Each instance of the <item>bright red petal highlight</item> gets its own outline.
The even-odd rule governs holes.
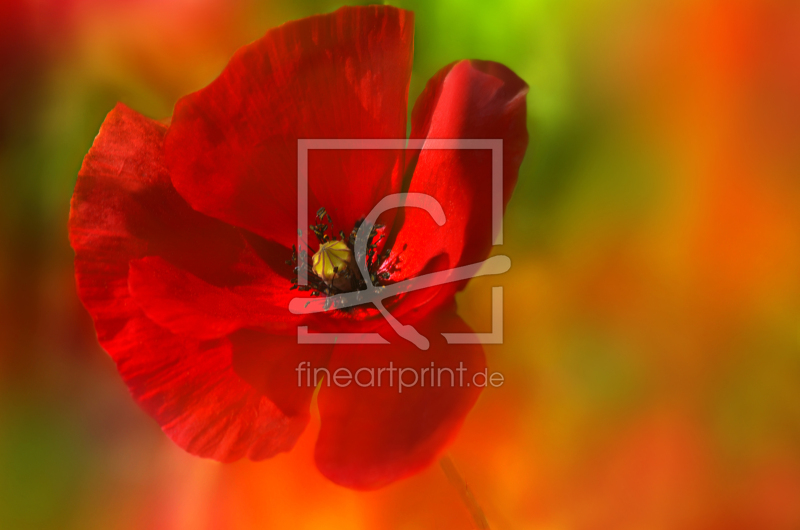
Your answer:
[[[413,45],[413,13],[386,6],[351,7],[286,24],[268,32],[265,37],[239,50],[219,78],[207,87],[178,101],[166,143],[167,160],[176,189],[195,209],[290,247],[297,239],[298,139],[348,139],[405,138],[407,103]],[[399,190],[403,161],[403,151],[370,150],[309,152],[309,220],[320,206],[327,207],[338,229],[347,232],[386,194]]]
[[[347,370],[364,385],[370,382],[369,372],[358,373],[359,369],[374,368],[374,386],[362,386],[355,382],[344,388],[324,380],[318,398],[321,426],[315,453],[317,465],[322,473],[336,483],[356,489],[375,489],[420,471],[436,459],[456,434],[463,420],[479,395],[481,388],[471,384],[473,374],[483,371],[486,365],[483,349],[480,344],[460,345],[447,345],[440,332],[471,332],[468,326],[449,308],[416,325],[417,329],[431,341],[431,349],[424,351],[383,329],[381,334],[392,339],[393,344],[380,346],[358,345],[336,346],[328,368],[333,378],[339,369]],[[435,373],[432,387],[430,381],[398,390],[398,372],[394,373],[394,386],[388,386],[389,371],[381,374],[381,387],[377,386],[379,368],[388,368],[391,362],[394,367],[412,369],[425,380],[430,373],[421,374],[423,368],[449,368],[455,376],[451,379],[449,372]],[[463,363],[463,385],[459,384],[459,363]],[[414,379],[408,370],[403,376],[408,384]]]

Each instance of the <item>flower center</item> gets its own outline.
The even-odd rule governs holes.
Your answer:
[[[342,230],[335,239],[332,233],[332,220],[325,208],[320,208],[316,215],[319,222],[309,227],[319,242],[318,250],[314,253],[311,248],[301,249],[299,253],[294,245],[291,260],[287,260],[287,264],[294,264],[295,277],[289,290],[310,291],[312,296],[329,296],[366,289],[367,285],[355,260],[354,249],[356,237],[363,220],[357,222],[347,238]],[[380,244],[385,236],[385,226],[375,224],[370,231],[367,245],[366,266],[372,285],[379,286],[388,279],[397,268],[398,258],[388,260],[392,250],[387,247],[379,251]],[[302,268],[306,270],[308,285],[298,285],[297,274]],[[311,253],[310,264],[308,258]]]
[[[340,271],[344,271],[353,260],[353,254],[351,250],[345,242],[341,240],[333,240],[320,245],[318,252],[313,255],[312,260],[312,270],[314,274],[325,282],[332,282]]]

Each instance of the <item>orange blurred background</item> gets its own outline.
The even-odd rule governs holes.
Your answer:
[[[496,250],[512,257],[512,270],[506,276],[477,278],[459,298],[460,313],[479,332],[490,328],[491,285],[505,287],[505,345],[486,347],[491,370],[503,372],[506,385],[485,390],[449,453],[495,529],[559,530],[800,530],[800,3],[792,0],[428,0],[389,2],[417,13],[412,101],[437,69],[458,58],[490,59],[507,64],[529,83],[529,127],[533,138],[506,220],[505,244]],[[19,529],[472,529],[472,518],[438,466],[374,493],[353,492],[328,482],[313,468],[314,423],[292,452],[262,463],[221,464],[192,457],[174,446],[128,395],[112,363],[97,345],[91,320],[77,299],[66,226],[71,193],[80,163],[107,112],[119,100],[153,118],[168,117],[177,98],[212,81],[235,50],[281,22],[335,9],[341,4],[324,0],[279,3],[251,0],[0,0],[0,528]]]

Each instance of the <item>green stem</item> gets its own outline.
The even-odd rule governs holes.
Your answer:
[[[476,500],[470,488],[453,463],[448,454],[441,458],[439,463],[451,485],[456,489],[462,501],[467,508],[471,515],[475,526],[479,530],[491,530],[488,522],[481,507]]]

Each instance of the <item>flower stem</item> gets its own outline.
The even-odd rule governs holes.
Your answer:
[[[490,530],[490,527],[482,509],[476,500],[468,484],[463,478],[448,455],[445,455],[440,459],[439,463],[451,485],[456,489],[462,501],[470,513],[472,517],[475,527],[480,530]]]

